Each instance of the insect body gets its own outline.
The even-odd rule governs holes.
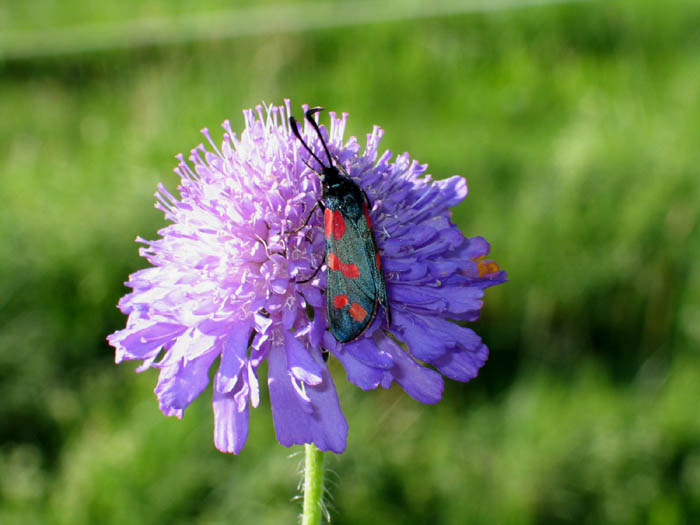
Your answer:
[[[340,343],[352,341],[362,334],[375,317],[378,303],[383,305],[389,325],[391,319],[381,261],[369,214],[370,202],[364,191],[355,183],[338,163],[334,163],[327,146],[313,117],[321,108],[311,108],[304,114],[318,135],[329,163],[325,165],[302,139],[293,116],[289,118],[291,129],[297,138],[321,167],[322,197],[318,204],[323,209],[324,215],[327,280],[326,294],[328,319],[331,332]]]

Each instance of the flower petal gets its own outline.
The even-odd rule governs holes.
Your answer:
[[[442,204],[447,208],[455,206],[465,199],[468,193],[466,178],[456,175],[446,179],[435,181],[435,185],[440,188],[440,195],[442,200]]]
[[[268,385],[276,435],[279,442],[286,447],[296,444],[313,443],[321,450],[329,450],[340,454],[345,448],[348,429],[347,423],[340,409],[334,385],[319,353],[314,351],[313,359],[322,367],[322,382],[317,385],[306,385],[305,390],[310,400],[311,411],[307,413],[294,389],[289,374],[286,353],[283,348],[277,347],[272,349],[268,357],[269,366],[268,373]]]
[[[370,337],[362,337],[354,341],[342,345],[344,351],[358,361],[370,367],[382,369],[389,369],[393,367],[394,363],[391,355],[379,348]]]
[[[382,369],[369,366],[360,361],[344,350],[343,345],[338,345],[340,348],[332,353],[342,364],[346,372],[348,381],[349,381],[363,390],[367,391],[377,388],[380,384],[384,373]]]
[[[444,375],[456,381],[466,382],[475,377],[480,369],[488,358],[488,349],[485,344],[481,344],[474,349],[469,349],[462,347],[458,347],[431,363]]]
[[[218,351],[214,349],[193,359],[186,362],[182,360],[174,362],[162,367],[156,387],[154,391],[159,401],[159,406],[163,413],[169,416],[174,415],[181,418],[186,407],[205,389],[209,382],[208,372],[211,365],[218,355]]]
[[[468,349],[478,348],[481,343],[481,338],[472,330],[435,316],[425,316],[417,315],[407,311],[397,310],[394,315],[395,325],[402,336],[401,338],[409,347],[413,355],[420,360],[432,363],[443,356],[457,346],[461,346]]]
[[[222,393],[215,389],[213,399],[214,423],[214,442],[217,449],[223,452],[238,454],[243,448],[248,436],[249,424],[249,408],[247,402],[242,410],[238,406],[234,398],[234,392]]]
[[[146,360],[157,355],[163,345],[167,344],[185,332],[186,328],[179,324],[160,322],[148,323],[144,322],[113,333],[107,338],[110,343],[117,348],[115,360],[118,364],[124,360]]]
[[[444,388],[444,382],[441,375],[433,370],[420,365],[406,352],[387,336],[378,338],[377,345],[392,356],[395,364],[391,371],[385,371],[382,386],[388,388],[394,380],[412,397],[418,401],[429,404],[437,403],[441,399]]]
[[[314,361],[306,347],[290,332],[284,332],[285,348],[289,371],[294,377],[308,385],[318,385],[322,380],[322,375],[323,367]]]
[[[230,392],[234,387],[240,371],[244,366],[247,360],[247,353],[250,337],[252,330],[252,324],[251,320],[245,320],[238,323],[233,326],[225,341],[221,355],[221,360],[217,377],[217,382],[216,389],[223,393]]]

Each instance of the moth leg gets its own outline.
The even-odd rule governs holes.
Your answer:
[[[324,209],[324,207],[320,201],[317,201],[312,208],[303,224],[299,227],[296,229],[289,232],[291,234],[297,233],[307,225],[310,219],[316,208],[320,205],[321,208]]]
[[[304,164],[312,171],[317,174],[317,175],[322,176],[322,174],[308,163],[305,159],[301,159]]]
[[[316,276],[323,265],[325,261],[325,256],[324,254],[324,259],[321,263],[316,269],[311,276],[307,279],[296,281],[294,281],[298,284],[302,284],[306,283],[310,281]]]

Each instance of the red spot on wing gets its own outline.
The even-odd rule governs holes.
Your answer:
[[[372,228],[372,224],[369,213],[366,203],[363,203],[363,209],[366,220],[368,225],[371,230]]]
[[[347,278],[357,278],[360,274],[358,266],[354,264],[343,264],[335,253],[330,253],[328,257],[328,267],[332,270],[337,271],[341,271],[343,275]]]
[[[341,264],[340,270],[346,278],[359,278],[360,274],[358,266],[354,264]]]
[[[333,224],[332,213],[330,209],[326,208],[324,211],[324,216],[325,234],[326,238],[330,238],[332,231]]]
[[[341,294],[343,295],[338,295],[333,298],[333,306],[338,309],[341,309],[345,307],[349,302],[348,296],[345,294]]]
[[[375,255],[376,261],[376,265],[377,269],[381,270],[381,259],[379,254],[378,251]]]
[[[361,305],[357,303],[353,303],[349,309],[348,312],[353,319],[358,322],[364,321],[368,317],[368,313]]]
[[[346,225],[344,220],[340,211],[336,210],[333,213],[332,222],[332,226],[333,234],[336,240],[341,239],[346,229]]]
[[[340,269],[341,263],[339,259],[335,253],[330,253],[328,257],[328,265],[331,270],[335,270],[336,271]]]
[[[332,234],[336,240],[340,239],[344,234],[346,229],[346,225],[342,215],[339,210],[332,211],[327,207],[324,212],[324,218],[325,234],[326,238],[330,239]]]

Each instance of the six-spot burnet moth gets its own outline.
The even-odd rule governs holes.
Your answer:
[[[320,172],[314,170],[321,177],[322,197],[317,204],[324,211],[325,239],[325,259],[327,268],[326,291],[328,321],[331,333],[341,343],[352,341],[362,334],[375,318],[378,303],[384,307],[388,324],[391,319],[381,261],[369,213],[371,206],[367,195],[350,177],[340,163],[334,162],[313,115],[324,108],[313,108],[306,111],[305,116],[318,135],[328,161],[326,166],[302,138],[293,115],[288,118],[293,133],[321,168]]]

